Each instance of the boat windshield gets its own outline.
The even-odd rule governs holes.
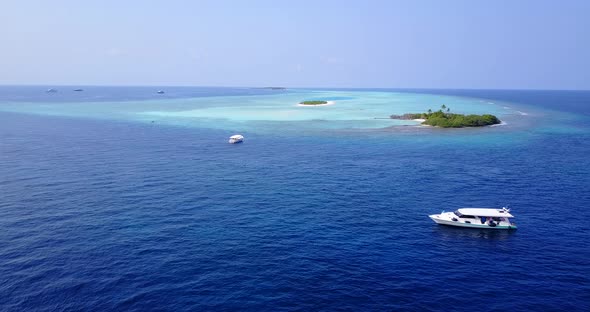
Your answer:
[[[455,215],[462,218],[475,218],[474,216],[470,215],[461,214],[458,210],[454,212]]]

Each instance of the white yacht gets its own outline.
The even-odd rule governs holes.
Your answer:
[[[233,144],[238,143],[244,142],[243,141],[244,137],[242,135],[236,134],[237,135],[232,135],[229,139],[229,143]]]
[[[499,229],[516,229],[517,225],[509,220],[514,217],[510,212],[510,209],[504,207],[500,209],[494,208],[461,208],[453,212],[443,212],[429,216],[432,220],[438,224],[443,225],[474,228]]]

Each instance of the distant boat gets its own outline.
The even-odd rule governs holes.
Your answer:
[[[428,216],[436,223],[442,225],[456,226],[460,227],[492,229],[517,229],[517,225],[509,220],[515,216],[510,214],[510,209],[503,207],[502,209],[490,208],[461,208],[453,212],[443,212],[439,214]]]
[[[72,91],[80,92],[81,91],[85,91],[82,89],[75,89]]]
[[[157,93],[159,94],[163,94],[166,93],[162,90],[158,90]]]
[[[45,91],[48,93],[53,93],[57,92],[57,90],[52,88],[48,89]]]
[[[243,141],[244,138],[243,135],[236,134],[238,135],[232,135],[229,139],[229,143],[232,144],[244,142]]]

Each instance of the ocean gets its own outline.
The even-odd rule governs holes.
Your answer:
[[[590,311],[590,91],[342,89],[300,89],[278,90],[243,88],[170,87],[83,87],[83,92],[73,92],[74,87],[55,87],[59,92],[45,93],[50,86],[1,86],[0,95],[0,310],[5,311],[393,311],[511,311]],[[427,215],[464,207],[506,207],[511,207],[518,231],[475,230],[438,226]],[[434,129],[414,122],[387,119],[390,114],[436,110],[443,104],[460,113],[494,113],[505,123],[499,126],[474,129]],[[332,99],[336,104],[323,107],[298,107],[299,100]],[[239,132],[245,136],[244,144],[227,144],[228,137]]]

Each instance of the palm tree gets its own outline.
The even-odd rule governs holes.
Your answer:
[[[450,108],[446,108],[448,109],[445,111],[450,112]]]
[[[443,104],[441,107],[443,111],[444,110],[447,108],[446,105]]]
[[[432,113],[432,109],[428,109],[428,114],[431,114]]]

